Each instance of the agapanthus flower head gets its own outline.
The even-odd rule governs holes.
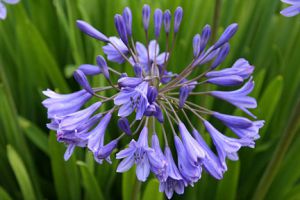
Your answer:
[[[175,68],[171,68],[169,64],[174,46],[183,18],[183,9],[179,6],[173,13],[169,10],[163,11],[159,9],[155,9],[151,17],[150,7],[145,5],[141,13],[145,34],[146,44],[134,40],[135,32],[131,10],[126,6],[122,14],[116,14],[114,20],[118,36],[106,36],[85,21],[77,21],[77,25],[82,32],[106,44],[103,48],[106,58],[99,55],[96,59],[96,64],[83,64],[74,72],[74,77],[82,88],[79,92],[68,94],[58,94],[50,90],[43,91],[48,98],[42,102],[48,110],[48,118],[52,121],[47,125],[49,129],[57,131],[57,140],[64,143],[68,146],[65,155],[67,161],[76,147],[85,147],[92,152],[96,161],[100,164],[105,160],[111,163],[110,155],[114,153],[123,137],[132,137],[131,141],[126,148],[116,153],[116,157],[120,162],[116,171],[122,173],[128,171],[132,166],[136,165],[136,177],[142,182],[146,181],[152,171],[160,183],[159,190],[165,193],[170,200],[174,193],[183,194],[185,187],[195,184],[201,177],[203,170],[218,180],[222,178],[227,169],[226,159],[237,160],[239,150],[243,147],[254,148],[255,142],[259,137],[259,129],[263,127],[265,121],[259,120],[254,121],[246,117],[230,115],[206,108],[199,104],[198,100],[206,95],[210,98],[215,98],[221,100],[243,111],[251,117],[256,118],[249,110],[257,107],[256,99],[249,96],[255,86],[252,76],[254,68],[246,59],[240,58],[230,67],[220,69],[230,50],[230,40],[239,28],[235,22],[227,27],[216,43],[208,46],[211,35],[211,28],[208,24],[203,28],[202,32],[195,35],[192,42],[193,55],[189,64],[180,72]],[[207,118],[214,117],[234,133],[235,137],[226,135],[218,130]],[[105,76],[108,86],[92,87],[89,83],[89,76]],[[125,63],[130,66],[131,71],[126,73],[110,67],[106,60],[120,64]],[[110,134],[111,141],[105,140],[108,124],[115,124],[122,133],[116,136],[116,133]],[[211,84],[222,87],[212,91],[208,91],[204,84]],[[166,48],[160,51],[159,42],[162,38],[166,38]],[[211,138],[214,147],[210,147],[204,139],[203,134]],[[202,124],[207,133],[201,133],[195,128]],[[84,108],[85,104],[92,98],[96,103]],[[170,141],[174,142],[174,151],[170,149]],[[114,122],[113,114],[119,119]],[[151,22],[155,28],[150,29]],[[149,34],[150,30],[154,30],[153,34]],[[154,35],[153,39],[148,36]],[[105,110],[99,111],[100,107]]]
[[[19,3],[20,0],[0,0],[0,20],[2,20],[6,19],[7,13],[7,9],[5,4],[15,4]]]
[[[284,9],[280,12],[281,14],[287,17],[292,17],[298,15],[300,12],[300,1],[298,0],[280,0],[285,3],[290,4],[290,6]]]

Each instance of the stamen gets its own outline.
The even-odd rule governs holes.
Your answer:
[[[184,110],[185,109],[181,109],[181,110],[183,113],[185,117],[192,129],[195,129],[189,118]]]
[[[141,128],[144,122],[146,117],[143,117],[135,131],[135,132],[132,133],[132,136],[138,133],[139,131],[140,133],[140,128]],[[147,121],[147,119],[145,124],[146,126]]]
[[[180,120],[177,114],[172,105],[167,98],[163,97],[165,99],[169,106],[172,110],[173,111],[176,118],[179,123],[180,121]]]
[[[161,105],[166,114],[168,120],[173,133],[173,135],[177,136],[175,135],[177,135],[174,128],[173,124],[170,118],[169,114],[166,109],[164,105],[162,103]]]
[[[167,146],[169,146],[167,137],[165,129],[162,123],[161,126],[164,138],[165,144],[165,146],[169,147]]]

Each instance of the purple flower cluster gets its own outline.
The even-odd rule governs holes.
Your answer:
[[[0,0],[0,20],[2,20],[6,19],[7,14],[7,10],[5,4],[16,4],[21,0]]]
[[[229,52],[229,41],[237,31],[238,25],[234,24],[229,25],[214,45],[208,46],[211,34],[211,29],[209,25],[205,26],[200,34],[196,34],[193,40],[193,59],[182,72],[176,73],[169,71],[168,66],[174,45],[168,43],[174,44],[179,31],[184,11],[179,7],[175,10],[172,23],[171,11],[156,9],[154,13],[154,39],[149,41],[149,27],[151,12],[149,5],[144,5],[142,12],[142,19],[146,40],[146,45],[139,42],[134,42],[132,26],[132,14],[129,8],[125,8],[123,13],[115,15],[115,25],[119,36],[108,37],[84,21],[78,20],[77,25],[81,31],[99,41],[106,43],[103,50],[109,61],[121,64],[127,62],[132,68],[133,77],[110,67],[103,56],[96,57],[97,65],[83,64],[74,72],[74,77],[83,89],[71,94],[58,94],[50,90],[43,92],[48,98],[42,102],[48,110],[48,118],[52,121],[46,126],[57,133],[57,140],[67,145],[65,160],[69,159],[75,147],[87,147],[93,154],[96,161],[101,164],[105,160],[110,163],[110,156],[117,147],[120,140],[124,137],[133,137],[128,147],[116,153],[116,158],[121,160],[117,169],[120,173],[126,172],[135,164],[137,179],[143,182],[153,173],[160,183],[159,190],[165,193],[170,200],[174,192],[184,194],[184,188],[189,185],[193,186],[200,178],[203,170],[217,179],[222,179],[223,175],[227,169],[226,159],[238,160],[238,152],[241,147],[248,147],[253,148],[259,136],[259,130],[265,122],[257,119],[253,121],[245,117],[225,114],[205,108],[196,103],[197,98],[206,95],[220,99],[241,110],[252,118],[256,118],[248,109],[258,107],[255,98],[249,96],[254,87],[254,82],[251,76],[255,68],[248,61],[242,58],[237,60],[232,66],[224,69],[217,69],[225,59]],[[117,124],[122,133],[116,138],[105,144],[105,136],[106,130],[114,112],[119,116]],[[206,118],[213,117],[221,122],[234,133],[236,137],[227,136],[214,127]],[[103,75],[109,84],[103,87],[91,88],[87,76]],[[215,148],[211,149],[192,121],[198,121],[204,126],[212,141]],[[225,91],[203,91],[205,83],[227,88]],[[164,33],[167,41],[164,52],[160,52],[158,39]],[[92,98],[98,99],[95,103],[83,109],[84,105]],[[175,149],[173,153],[169,146],[170,141],[174,142]],[[103,94],[109,90],[112,95],[108,97]],[[108,103],[105,109],[99,110],[103,104]]]
[[[300,12],[300,0],[280,0],[283,2],[292,5],[284,9],[280,12],[281,14],[287,17],[292,17],[298,15]]]

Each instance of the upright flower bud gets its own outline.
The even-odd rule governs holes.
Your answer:
[[[194,58],[198,57],[200,53],[200,46],[201,38],[199,34],[196,34],[193,39],[193,50]]]
[[[114,19],[115,21],[115,26],[119,35],[121,39],[124,43],[124,44],[128,45],[128,41],[126,27],[125,22],[122,16],[118,14],[116,14]]]
[[[125,21],[126,29],[128,37],[131,37],[132,35],[132,14],[130,8],[126,7],[123,12],[123,20]]]
[[[84,73],[80,70],[76,70],[73,75],[75,79],[85,90],[91,94],[94,94],[94,92],[91,87],[87,79],[87,78]]]
[[[164,13],[163,18],[165,31],[168,35],[170,31],[171,18],[171,14],[170,10],[166,10]]]
[[[200,50],[201,53],[205,48],[211,36],[211,27],[208,25],[206,25],[203,29],[201,35]]]
[[[238,24],[234,23],[230,25],[229,25],[225,30],[217,42],[215,43],[214,48],[215,49],[219,48],[220,47],[224,44],[228,42],[234,35],[236,32],[238,28]]]
[[[150,14],[151,11],[149,5],[145,4],[143,7],[142,14],[143,22],[144,30],[147,31],[148,31],[149,26]]]
[[[183,15],[183,9],[181,7],[177,7],[176,11],[175,9],[174,18],[174,33],[177,33],[179,29],[182,19]]]
[[[98,55],[96,59],[97,63],[106,79],[110,79],[110,76],[107,64],[105,60],[102,56]]]
[[[123,117],[119,119],[118,122],[118,127],[124,132],[128,135],[131,135],[132,133],[131,131],[129,122],[127,118]]]
[[[155,37],[157,38],[159,37],[162,23],[163,14],[161,9],[156,9],[154,15],[154,21]]]
[[[92,26],[86,22],[81,20],[77,20],[77,26],[81,31],[90,36],[98,40],[105,42],[109,42],[109,39],[103,34]]]

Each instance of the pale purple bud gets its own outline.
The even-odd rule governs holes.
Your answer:
[[[135,76],[141,78],[142,76],[142,66],[139,64],[137,63],[133,66],[134,70]]]
[[[150,14],[151,11],[149,5],[145,4],[143,7],[142,13],[143,23],[143,24],[145,31],[148,31],[149,26]]]
[[[225,29],[225,30],[219,39],[214,45],[214,49],[216,49],[220,47],[224,44],[228,42],[234,35],[236,32],[238,28],[238,24],[234,23],[230,25]]]
[[[181,7],[177,7],[176,11],[175,9],[174,18],[174,33],[177,33],[179,29],[182,19],[183,15],[183,9]]]
[[[156,88],[157,87],[151,86],[149,86],[148,89],[147,96],[149,104],[151,104],[155,101],[158,94],[158,92]]]
[[[84,73],[80,70],[76,70],[73,75],[75,79],[85,90],[91,94],[94,94],[94,92],[91,87],[87,79],[87,78]]]
[[[107,64],[104,58],[100,55],[98,56],[97,56],[96,60],[98,65],[106,79],[110,79],[110,76]]]
[[[122,77],[124,78],[120,78],[118,81],[119,88],[120,87],[128,87],[133,88],[142,83],[143,81],[143,79],[142,78],[134,77]]]
[[[206,25],[203,29],[201,35],[200,50],[201,53],[205,48],[210,38],[211,34],[211,27],[208,25]]]
[[[123,117],[119,119],[118,122],[118,127],[124,132],[128,135],[131,135],[132,133],[130,128],[130,124],[127,118]]]
[[[166,10],[164,13],[163,18],[165,31],[168,35],[170,31],[171,19],[171,14],[170,10]]]
[[[127,33],[127,34],[130,38],[132,35],[132,14],[130,8],[126,7],[123,12],[123,19],[125,22]]]
[[[86,75],[96,75],[101,73],[101,69],[97,66],[88,64],[84,64],[80,65],[78,69],[84,73]]]
[[[209,83],[210,83],[221,86],[237,86],[243,83],[243,78],[239,76],[235,75],[229,75],[231,76],[217,77],[210,78],[206,81]]]
[[[161,9],[156,9],[154,15],[154,21],[155,37],[157,38],[159,37],[162,23],[163,14]]]
[[[211,69],[215,69],[217,67],[224,61],[228,54],[230,49],[230,46],[227,42],[221,49],[218,54],[211,67]]]
[[[126,45],[128,45],[128,40],[127,36],[126,25],[124,20],[122,16],[118,14],[116,16],[115,14],[114,23],[115,21],[115,26],[119,35],[121,39],[124,43]]]
[[[86,22],[81,20],[77,20],[77,26],[81,31],[90,36],[98,40],[105,42],[109,42],[109,39],[103,34],[92,26]]]
[[[201,38],[199,34],[196,34],[193,39],[193,50],[194,58],[198,57],[200,53],[200,46]]]

